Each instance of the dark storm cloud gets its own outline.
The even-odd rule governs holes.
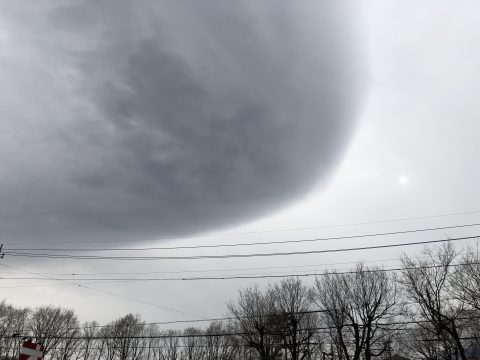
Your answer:
[[[8,155],[1,158],[5,172],[0,190],[0,224],[4,238],[10,240],[39,240],[126,238],[136,239],[174,234],[187,234],[235,224],[275,210],[305,193],[312,185],[328,176],[342,154],[352,127],[355,84],[345,8],[333,1],[288,3],[245,1],[228,3],[222,1],[152,2],[100,1],[95,3],[78,1],[66,6],[51,6],[42,8],[48,20],[35,22],[18,31],[20,37],[44,30],[45,36],[36,35],[37,43],[29,48],[24,75],[18,74],[19,82],[30,73],[38,75],[38,80],[26,79],[26,94],[14,111],[7,109]],[[31,15],[30,10],[20,6],[7,9],[13,20],[19,22]],[[37,108],[34,116],[22,107]],[[30,133],[21,132],[30,125]],[[27,60],[37,64],[32,69]]]

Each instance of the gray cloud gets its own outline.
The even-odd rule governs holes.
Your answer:
[[[2,154],[0,160],[3,171],[0,190],[0,224],[4,241],[123,238],[139,239],[174,234],[188,234],[239,223],[273,211],[306,193],[312,185],[326,178],[339,161],[353,127],[356,82],[355,61],[346,6],[333,1],[284,3],[241,1],[227,4],[222,1],[151,1],[133,2],[104,0],[94,3],[77,1],[67,5],[2,5],[10,24],[6,31],[12,36],[6,43],[10,56],[0,61],[9,67],[1,76],[16,83],[9,89],[2,87]],[[43,16],[33,18],[34,11]]]

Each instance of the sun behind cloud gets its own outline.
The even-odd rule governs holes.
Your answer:
[[[410,183],[410,178],[406,175],[401,175],[397,178],[397,182],[400,186],[405,187]]]

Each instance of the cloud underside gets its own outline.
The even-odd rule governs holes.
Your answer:
[[[226,4],[222,1],[147,1],[139,3],[113,0],[95,2],[73,1],[69,4],[2,5],[8,17],[8,56],[2,60],[2,81],[11,80],[14,86],[0,89],[4,102],[1,124],[3,177],[0,181],[0,225],[5,241],[44,241],[153,238],[162,236],[191,234],[237,224],[274,211],[303,195],[315,184],[328,176],[341,157],[353,125],[354,82],[352,49],[348,37],[348,21],[344,7],[331,2],[265,3],[242,1]],[[28,21],[35,12],[45,15]]]

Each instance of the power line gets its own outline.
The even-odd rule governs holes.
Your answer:
[[[85,255],[52,254],[48,253],[28,253],[5,251],[4,254],[9,256],[33,258],[67,259],[84,260],[128,260],[132,261],[159,260],[192,260],[215,259],[242,258],[261,257],[284,256],[316,254],[359,251],[410,246],[432,244],[452,241],[458,241],[478,238],[480,235],[461,237],[455,238],[421,241],[383,245],[365,246],[361,247],[341,248],[321,250],[299,251],[260,253],[238,254],[212,255],[180,256],[107,256]]]
[[[68,283],[62,284],[46,284],[26,285],[22,285],[4,286],[0,286],[0,289],[7,289],[28,288],[48,287],[67,286],[78,286],[88,284],[88,285],[95,284],[116,284],[124,282],[128,282],[126,281],[94,281],[90,282],[86,282],[81,284],[66,284]],[[36,278],[36,280],[41,280],[43,279]]]
[[[8,251],[48,251],[65,252],[70,251],[75,252],[86,251],[84,252],[95,251],[141,251],[164,250],[192,249],[209,248],[233,247],[244,246],[271,245],[283,244],[314,242],[339,240],[385,236],[407,234],[443,230],[455,229],[480,226],[480,223],[473,223],[469,224],[465,224],[449,226],[426,228],[388,232],[341,236],[309,239],[291,240],[256,242],[244,243],[224,244],[202,245],[181,246],[167,247],[155,247],[133,248],[57,248],[7,248]]]
[[[167,321],[157,322],[143,323],[144,326],[157,325],[166,325],[186,323],[216,322],[232,320],[239,320],[234,317],[219,317],[217,318],[204,319],[182,320]],[[377,324],[382,326],[387,325],[398,325],[426,323],[430,323],[430,320],[411,320],[407,322],[393,322],[382,324]],[[331,310],[326,309],[318,309],[316,310],[310,310],[298,312],[293,313],[296,315],[307,314],[325,313]],[[105,325],[91,325],[80,327],[76,327],[68,328],[68,330],[82,329],[101,328],[111,327],[112,325],[110,324]],[[463,318],[458,318],[455,320],[465,320],[480,319],[480,315],[478,316],[474,316]],[[391,314],[394,316],[404,316],[403,312],[398,314]]]
[[[203,317],[184,311],[180,310],[167,306],[153,303],[139,299],[134,298],[114,293],[109,291],[93,288],[85,285],[72,282],[64,279],[54,281],[61,281],[67,284],[73,285],[93,291],[98,292],[109,295],[140,303],[170,311],[201,318]],[[0,264],[0,266],[5,267],[32,274],[37,276],[39,275],[28,270],[22,269],[8,265]],[[46,276],[38,276],[41,278],[49,280],[54,280]]]
[[[348,227],[353,226],[368,225],[419,220],[441,218],[454,216],[480,214],[480,209],[478,210],[474,210],[448,213],[444,213],[412,217],[396,218],[385,219],[361,222],[314,226],[306,227],[299,227],[276,229],[259,230],[255,231],[234,232],[230,232],[219,234],[200,236],[175,236],[177,235],[159,237],[150,239],[143,239],[139,241],[177,240],[181,240],[201,238],[205,238],[220,237],[236,235],[245,235],[267,233],[308,230]],[[114,239],[116,240],[90,241],[84,243],[94,244],[107,243],[132,242],[131,240]],[[38,244],[37,240],[32,242],[17,242],[17,244]],[[67,242],[63,241],[62,244],[76,244],[79,243],[75,241]],[[44,244],[58,244],[58,242],[44,242]]]
[[[153,335],[113,336],[98,335],[90,336],[63,336],[52,334],[42,334],[42,337],[56,339],[79,340],[87,340],[126,339],[154,339],[177,338],[201,338],[230,336],[253,335],[253,332],[245,332],[232,331],[228,332],[207,333],[209,332],[190,334],[180,333],[172,334],[166,333]],[[375,326],[380,327],[385,327],[384,329],[393,331],[412,330],[407,328],[398,328],[388,329],[387,326],[410,325],[416,325],[422,323],[429,323],[431,320],[409,320],[407,321],[396,321],[384,323],[376,323]],[[334,326],[319,326],[300,329],[297,331],[301,332],[308,331],[331,330],[338,329]],[[65,330],[73,330],[89,328],[106,328],[110,327],[115,328],[115,323],[107,325],[100,325],[89,327],[73,327]],[[283,332],[279,330],[270,331],[266,330],[263,334],[268,335],[282,334]],[[455,319],[457,320],[472,320],[479,319],[479,316],[471,316],[469,317]],[[155,325],[159,323],[138,323],[133,326],[144,326]],[[296,313],[296,314],[307,313],[314,313],[323,312],[325,311],[316,310]],[[0,335],[0,338],[11,338],[11,335]],[[358,327],[364,327],[366,326],[358,323]],[[349,324],[344,324],[344,326],[352,326]]]
[[[102,290],[88,287],[83,284],[73,283],[67,280],[47,277],[39,277],[45,280],[60,281],[65,284],[56,284],[59,285],[72,285],[85,288],[96,291],[138,302],[185,314],[192,315],[192,314],[186,312],[161,305],[155,304],[141,300],[132,298]],[[233,318],[206,318],[191,320],[183,320],[149,323],[149,325],[158,324],[192,323],[195,322],[206,322],[228,320]],[[380,268],[368,270],[363,270],[363,272],[372,272],[379,271],[386,272],[406,270],[412,269],[435,268],[441,267],[441,265],[433,265],[429,266],[420,266],[409,268],[382,269]],[[36,275],[36,274],[30,271],[3,264],[0,264],[0,266],[22,271]],[[328,273],[334,275],[351,274],[356,272],[356,270],[345,272],[336,272]],[[314,274],[304,274],[304,276],[323,276],[325,273],[320,274],[316,273]],[[291,273],[290,275],[278,276],[264,276],[267,277],[292,277]],[[460,266],[464,264],[451,264],[449,266]],[[328,310],[317,310],[312,312],[324,312]],[[38,280],[39,278],[28,278],[30,280]],[[100,325],[92,327],[105,327],[109,325],[103,326]],[[293,277],[302,275],[293,275]],[[18,277],[14,280],[20,280]],[[194,315],[193,316],[199,317],[200,316]],[[132,279],[128,279],[130,282]],[[476,264],[480,264],[480,263],[473,263]]]
[[[320,265],[325,266],[352,264],[357,264],[360,261],[350,261],[348,262],[342,262],[315,264],[296,265],[280,266],[258,267],[240,268],[218,269],[192,270],[168,271],[133,272],[95,272],[83,273],[74,271],[67,273],[46,273],[38,272],[37,275],[62,276],[81,276],[114,275],[141,275],[164,274],[196,273],[221,272],[241,271],[264,270],[279,269],[300,268],[304,268],[308,267],[315,268]],[[393,261],[399,261],[398,257],[394,259],[390,258],[391,259],[363,260],[361,262],[369,263]],[[0,272],[6,274],[20,274],[17,272]],[[424,258],[422,257],[415,257],[415,259]]]
[[[144,325],[175,324],[180,323],[209,322],[231,320],[235,318],[229,317],[223,317],[221,318],[207,318],[191,320],[181,320],[158,322],[149,323]],[[436,268],[443,267],[443,265],[430,265],[428,266],[421,266],[392,269],[380,269],[382,268],[367,270],[363,270],[363,272],[368,272],[381,271],[385,272],[394,271],[408,270],[412,269],[417,270],[417,269]],[[68,282],[63,279],[56,279],[50,278],[49,280],[62,281],[67,283],[64,285],[75,285],[97,291],[98,289],[91,288],[78,284]],[[71,329],[98,328],[107,327],[112,325],[95,325],[93,326],[89,326],[70,328]],[[297,313],[321,313],[329,310],[324,309],[318,309],[320,310],[315,310],[300,312]],[[331,275],[337,275],[354,273],[357,271],[350,271],[346,272],[332,272]],[[8,267],[14,269],[34,274],[36,273],[2,264],[0,266]],[[159,307],[166,308],[163,306],[150,303],[135,299],[134,301],[140,302]],[[462,263],[455,264],[450,264],[449,267],[453,267],[466,265]],[[417,320],[409,322],[408,323],[414,323],[416,324],[422,321]],[[114,294],[109,292],[104,292],[111,295],[118,296],[118,294]],[[480,265],[480,263],[470,263],[468,264]],[[321,276],[325,274],[313,274],[317,276]],[[184,311],[173,310],[178,312],[185,313]],[[132,298],[124,297],[130,300],[134,300]],[[402,323],[407,325],[407,321]],[[467,318],[472,320],[472,317]],[[425,319],[423,322],[427,322]],[[400,323],[394,323],[397,325]],[[172,310],[171,308],[166,309]]]
[[[231,320],[235,318],[229,317],[222,317],[220,318],[212,318],[188,320],[180,320],[148,323],[143,325],[159,325],[183,323],[207,322]],[[365,270],[362,272],[374,272],[379,271],[386,272],[408,270],[412,270],[434,268],[439,268],[444,266],[442,265],[432,265],[428,266],[421,266],[401,268],[391,269],[377,269]],[[71,328],[69,329],[95,328],[99,328],[111,326],[112,325],[95,325],[91,326],[87,326]],[[329,310],[318,309],[320,310],[315,310],[300,312],[295,314],[308,313],[319,313],[328,311]],[[328,274],[333,275],[352,274],[357,272],[352,270],[347,272],[333,272]],[[450,264],[449,267],[453,267],[466,265],[462,263],[456,264]],[[480,262],[476,263],[470,263],[468,264],[480,265]],[[312,274],[316,276],[321,276],[326,274]],[[414,321],[414,323],[418,323],[420,321]],[[69,284],[59,284],[62,285],[71,285]],[[50,279],[53,280],[61,280],[59,279]],[[35,277],[30,279],[36,279]],[[288,276],[293,276],[291,275],[285,275]]]
[[[264,270],[287,269],[292,269],[308,268],[315,269],[312,271],[323,271],[332,268],[327,268],[331,266],[364,263],[382,263],[382,265],[387,262],[400,262],[400,258],[390,258],[388,259],[366,260],[349,261],[345,262],[323,263],[299,265],[276,266],[260,267],[256,267],[220,269],[192,270],[168,271],[131,272],[89,272],[83,273],[74,271],[66,273],[47,273],[37,272],[36,275],[61,276],[68,277],[72,280],[78,279],[78,276],[91,276],[114,275],[144,275],[167,274],[182,274],[187,273],[189,274],[217,272],[224,273],[228,273],[234,271],[247,271]],[[18,275],[22,272],[0,272],[0,274]],[[422,259],[428,257],[422,256],[415,257],[412,259]],[[280,273],[279,271],[274,273],[269,272],[265,273],[266,275]],[[0,277],[0,280],[4,279],[6,280],[15,278]],[[238,275],[254,275],[256,274],[240,274]]]
[[[200,277],[163,278],[76,278],[75,281],[93,281],[97,280],[125,282],[148,281],[188,281],[211,280],[222,280],[245,279],[257,279],[278,278],[301,277],[323,276],[330,275],[344,275],[357,273],[359,270],[352,270],[340,272],[334,271],[330,271],[307,273],[272,274],[260,275],[242,275],[222,276]],[[363,273],[382,272],[396,272],[408,270],[427,269],[440,268],[445,266],[443,265],[429,265],[427,266],[404,267],[390,268],[375,268],[362,270]],[[8,278],[2,277],[0,280],[38,280],[38,278],[26,277],[14,277]],[[453,267],[469,265],[480,265],[480,262],[471,262],[465,263],[450,264],[449,267]],[[58,278],[50,278],[45,280],[59,281],[63,281],[66,279]]]

